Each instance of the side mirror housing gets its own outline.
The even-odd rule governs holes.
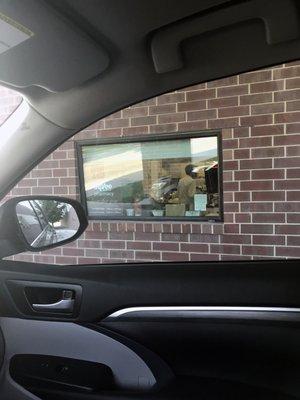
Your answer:
[[[23,196],[10,199],[0,207],[0,256],[1,258],[27,251],[35,252],[45,250],[65,244],[74,240],[80,236],[84,231],[88,224],[87,218],[84,210],[80,203],[75,200],[67,198],[51,196]]]

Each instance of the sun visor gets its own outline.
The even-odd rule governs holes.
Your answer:
[[[82,31],[60,15],[42,0],[0,0],[0,81],[21,88],[34,85],[39,86],[54,92],[64,91],[76,86],[102,73],[108,67],[109,61],[108,55],[102,47],[87,36]]]

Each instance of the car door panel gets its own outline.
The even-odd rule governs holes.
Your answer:
[[[206,398],[213,399],[217,396],[214,386],[223,387],[224,398],[234,391],[249,395],[257,390],[255,398],[287,398],[300,396],[300,388],[298,383],[300,350],[298,344],[300,324],[300,295],[299,291],[300,273],[297,260],[275,260],[251,262],[193,263],[148,264],[69,266],[40,265],[2,260],[0,271],[0,288],[1,326],[6,344],[2,377],[12,390],[18,388],[24,396],[24,390],[12,380],[9,374],[10,359],[17,354],[33,354],[62,356],[74,359],[100,362],[110,367],[116,378],[115,390],[86,393],[73,392],[44,387],[32,389],[42,398],[73,399],[122,399],[199,398],[199,393],[208,393]],[[80,286],[82,293],[77,315],[51,314],[35,312],[20,307],[20,299],[28,302],[22,284],[16,298],[16,282],[26,282],[26,286],[70,288]],[[133,369],[126,360],[127,354],[138,362]],[[139,383],[128,388],[125,383],[131,380]],[[144,379],[147,374],[140,374],[143,369],[154,379]],[[142,385],[148,381],[150,392]],[[8,398],[18,399],[11,391]],[[26,390],[27,399],[32,398]]]
[[[64,357],[77,360],[83,360],[103,364],[112,369],[114,376],[114,384],[121,390],[132,390],[137,391],[148,390],[158,384],[160,380],[168,380],[172,374],[168,367],[159,358],[143,347],[117,334],[111,334],[108,330],[101,328],[94,329],[90,326],[84,326],[72,323],[48,321],[36,321],[11,318],[1,318],[1,326],[6,342],[4,369],[8,374],[10,361],[13,356],[24,354],[39,355],[43,354],[49,356]],[[6,375],[4,384],[8,391],[13,386],[11,380]],[[58,373],[57,378],[62,374]]]
[[[146,264],[126,264],[70,266],[64,266],[40,264],[39,267],[35,264],[2,260],[0,269],[1,285],[1,311],[3,316],[31,318],[39,318],[39,314],[28,316],[17,309],[11,296],[7,282],[15,280],[31,282],[47,282],[51,284],[68,285],[81,285],[83,293],[78,317],[69,319],[78,322],[98,322],[118,310],[130,307],[144,306],[219,306],[284,307],[297,308],[300,303],[299,281],[300,273],[297,260],[277,260],[248,262],[244,261],[236,262],[169,263],[161,264],[150,263]],[[64,316],[58,317],[51,317],[47,318],[65,320]]]

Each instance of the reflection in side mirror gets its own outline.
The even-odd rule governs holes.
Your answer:
[[[70,239],[76,235],[80,226],[80,222],[76,211],[71,204],[51,199],[32,199],[28,200],[23,200],[16,204],[16,211],[19,224],[23,234],[28,244],[32,247],[36,249],[62,242],[66,240]]]

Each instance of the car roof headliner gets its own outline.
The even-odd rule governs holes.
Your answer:
[[[47,0],[48,10],[65,24],[75,29],[99,47],[107,57],[107,62],[103,62],[103,68],[99,68],[99,73],[83,82],[79,71],[86,71],[86,65],[94,60],[80,56],[79,49],[75,68],[78,74],[78,84],[61,91],[48,90],[41,82],[29,85],[21,87],[22,70],[18,77],[19,83],[17,90],[22,93],[30,105],[30,114],[34,113],[61,133],[51,140],[45,138],[45,144],[31,151],[32,158],[27,163],[14,168],[14,174],[22,167],[23,174],[61,142],[93,122],[129,105],[178,88],[296,59],[299,57],[300,41],[300,29],[299,2],[291,0],[246,0],[241,1],[217,0],[187,0],[183,1],[167,0],[85,0]],[[186,36],[180,43],[183,60],[183,65],[168,71],[159,71],[155,62],[153,50],[154,37],[160,38],[159,34],[165,29],[173,28],[180,25],[198,22],[199,27],[207,25],[207,29]],[[50,63],[51,77],[59,83],[68,82],[68,76],[72,71],[56,69],[56,56],[55,51],[51,60],[42,59],[37,48],[31,60],[27,60],[26,70],[37,71]],[[12,10],[26,3],[27,17],[40,0],[1,0],[0,7],[7,6]],[[272,12],[272,24],[264,27],[266,9]],[[295,24],[293,35],[284,37],[292,19]],[[268,42],[269,28],[277,35],[277,41]],[[13,184],[11,175],[5,182],[0,180],[6,190]],[[224,23],[227,9],[234,17],[231,23]],[[6,81],[5,86],[16,88],[15,82]],[[243,13],[243,6],[247,16],[240,21],[237,16]],[[53,39],[50,30],[46,39],[49,44]],[[291,19],[287,13],[282,19],[282,12],[290,12]],[[57,50],[57,57],[62,57],[61,53]],[[21,173],[15,178],[20,180]],[[23,152],[28,151],[25,145]]]
[[[165,0],[142,1],[138,0],[62,0],[48,0],[47,4],[52,6],[59,14],[64,16],[66,25],[70,21],[106,51],[109,59],[109,66],[101,74],[66,91],[54,93],[37,86],[26,87],[21,90],[36,111],[57,125],[70,129],[78,129],[119,109],[142,100],[179,87],[230,75],[299,57],[299,41],[291,41],[271,46],[267,44],[261,21],[255,20],[223,27],[220,19],[220,28],[199,36],[196,41],[190,40],[185,47],[185,63],[184,68],[166,73],[156,73],[151,55],[151,36],[160,28],[198,13],[208,18],[211,13],[217,13],[220,8],[227,7],[243,2],[219,0],[187,0],[183,1]],[[33,71],[43,67],[38,53],[36,59],[32,59],[30,67]],[[76,60],[83,67],[91,60],[85,59]],[[26,1],[26,7],[33,6],[34,0]],[[68,76],[60,76],[57,70],[57,78],[64,80]],[[281,0],[266,0],[271,5]],[[282,4],[287,6],[287,0],[283,0]],[[51,42],[51,33],[46,41]],[[9,0],[16,3],[23,1]],[[57,51],[57,57],[62,56]],[[53,59],[47,62],[54,63]]]

